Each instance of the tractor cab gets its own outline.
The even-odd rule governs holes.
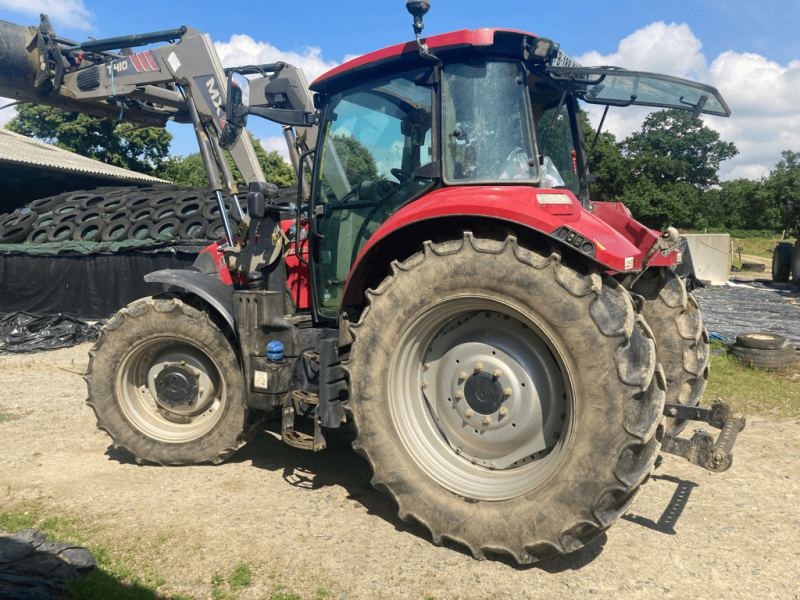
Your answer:
[[[312,194],[312,252],[315,258],[313,278],[317,310],[322,318],[336,318],[351,270],[363,249],[386,221],[404,207],[439,188],[484,186],[565,190],[559,202],[577,202],[589,209],[591,174],[580,122],[578,101],[613,106],[645,105],[722,115],[730,114],[718,91],[701,84],[662,75],[632,72],[614,68],[583,68],[558,49],[550,40],[514,30],[481,29],[438,35],[425,40],[425,52],[412,42],[365,55],[330,71],[312,84],[322,116]]]

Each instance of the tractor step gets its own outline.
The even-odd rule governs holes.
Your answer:
[[[321,419],[319,415],[319,398],[317,394],[312,393],[301,390],[296,390],[287,395],[283,405],[281,436],[285,443],[295,448],[317,452],[326,448],[326,443],[321,430]],[[300,407],[301,403],[308,405],[315,405],[312,417],[314,421],[314,432],[313,436],[294,430],[295,419],[298,414],[302,415],[306,412]]]
[[[747,420],[743,417],[733,417],[728,404],[720,400],[716,400],[711,408],[705,407],[686,406],[678,404],[666,404],[663,415],[672,417],[705,422],[722,431],[716,441],[705,429],[697,429],[691,439],[680,438],[665,436],[660,451],[685,458],[690,462],[713,472],[725,472],[731,467],[733,458],[733,447],[739,432],[745,428]]]

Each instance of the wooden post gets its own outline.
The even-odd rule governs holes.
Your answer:
[[[740,244],[739,241],[738,237],[737,240],[737,248],[740,262],[742,261]]]
[[[735,257],[733,240],[732,238],[730,241],[730,251],[731,259],[732,263],[735,259]]]

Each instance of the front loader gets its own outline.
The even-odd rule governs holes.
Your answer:
[[[193,122],[212,186],[219,192],[230,177],[221,151],[228,148],[250,186],[239,228],[200,254],[192,270],[153,272],[146,280],[165,284],[164,294],[136,301],[116,314],[102,330],[85,376],[99,427],[139,461],[169,465],[224,461],[247,441],[269,411],[280,411],[282,440],[298,449],[324,450],[326,432],[351,421],[357,433],[353,448],[371,463],[374,486],[395,498],[401,519],[415,519],[430,529],[435,545],[448,539],[465,545],[477,559],[498,551],[525,563],[576,550],[595,538],[625,512],[652,470],[659,451],[678,455],[715,473],[730,469],[735,438],[745,424],[722,403],[699,407],[708,376],[709,345],[699,306],[671,268],[682,261],[674,228],[660,234],[639,224],[622,204],[592,202],[589,156],[580,125],[579,102],[616,106],[641,105],[725,116],[730,112],[717,90],[694,81],[609,67],[583,68],[546,38],[515,30],[479,29],[421,38],[427,0],[408,1],[417,40],[359,57],[328,72],[307,88],[299,71],[285,64],[222,70],[207,36],[189,29],[76,44],[39,29],[26,47],[50,64],[49,76],[25,89],[25,99],[143,121],[155,116]],[[299,184],[293,208],[262,178],[243,130],[249,114],[283,123]],[[165,37],[177,42],[151,51],[153,72],[130,72],[136,38],[149,44]],[[690,439],[676,437],[690,420],[722,430],[717,440],[701,429]],[[0,79],[4,96],[15,85]]]

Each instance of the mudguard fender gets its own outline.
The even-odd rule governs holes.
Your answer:
[[[233,313],[233,287],[222,282],[218,275],[209,275],[202,272],[189,269],[185,270],[170,269],[153,272],[145,276],[145,281],[151,283],[163,283],[167,290],[172,287],[180,288],[197,295],[208,303],[225,319],[232,331],[236,332]]]

